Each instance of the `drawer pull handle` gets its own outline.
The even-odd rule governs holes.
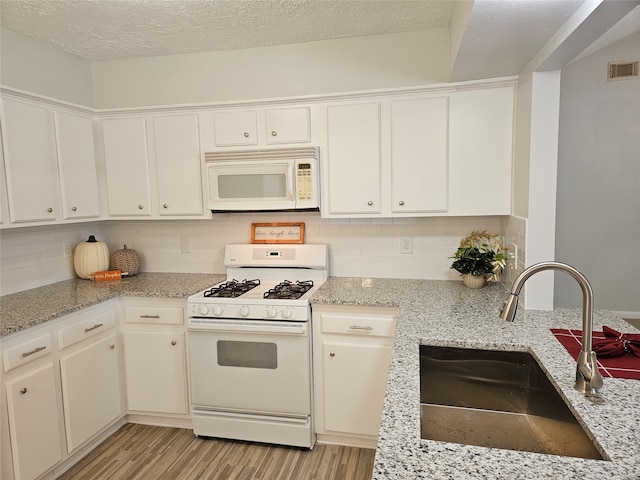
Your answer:
[[[178,343],[174,340],[172,342],[171,340],[171,345],[174,346]]]
[[[37,347],[31,351],[22,353],[21,357],[24,358],[39,352],[47,348],[45,347],[47,346],[40,346],[42,347]]]
[[[140,315],[140,318],[149,319],[159,319],[160,317],[160,315]]]
[[[115,350],[115,344],[111,344],[109,347],[109,349],[113,350],[114,348]]]
[[[21,394],[26,394],[28,390],[27,389],[26,387],[23,387],[20,391]]]
[[[85,327],[84,332],[87,333],[91,331],[99,328],[103,326],[103,323],[100,323],[95,325],[92,327],[86,328]]]
[[[351,325],[350,328],[352,330],[358,330],[369,331],[373,330],[373,327],[369,326],[363,326],[355,325]]]
[[[333,358],[335,357],[335,353],[334,352],[330,352],[329,355],[332,359]]]

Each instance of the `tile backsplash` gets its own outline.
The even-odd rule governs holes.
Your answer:
[[[458,280],[459,274],[450,268],[452,255],[461,239],[473,230],[485,230],[505,236],[507,245],[512,242],[518,243],[518,269],[524,265],[525,220],[514,217],[449,217],[370,219],[322,219],[318,213],[281,212],[272,214],[260,213],[215,214],[213,220],[143,220],[109,221],[83,224],[7,229],[0,232],[1,276],[0,291],[3,295],[74,277],[72,257],[64,257],[64,242],[72,242],[74,246],[92,234],[108,244],[110,252],[119,249],[125,244],[140,253],[143,271],[165,272],[224,273],[224,245],[231,243],[249,243],[251,223],[286,222],[305,222],[305,243],[321,243],[329,245],[330,275],[344,277],[368,277]],[[409,242],[412,253],[401,253],[402,241]],[[509,269],[503,279],[506,283],[513,273]]]

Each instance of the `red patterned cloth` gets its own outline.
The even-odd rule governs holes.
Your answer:
[[[640,357],[630,353],[620,354],[616,356],[607,356],[596,352],[599,370],[603,377],[610,377],[640,380]],[[550,329],[554,335],[572,356],[576,361],[582,346],[582,330]],[[609,327],[604,327],[602,332],[593,332],[593,339],[594,351],[596,343],[608,341],[611,342],[612,337],[607,337],[604,332]],[[637,348],[638,343],[633,343],[634,347]],[[639,336],[636,334],[626,334],[628,335]],[[611,334],[611,330],[616,333],[614,329],[609,329]]]

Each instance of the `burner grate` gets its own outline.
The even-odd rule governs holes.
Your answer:
[[[266,299],[297,299],[301,297],[313,287],[313,280],[293,282],[286,280],[265,292],[263,296]]]
[[[245,293],[260,285],[260,279],[249,280],[245,280],[240,281],[234,280],[227,281],[204,292],[204,297],[219,298],[234,298],[239,297]]]

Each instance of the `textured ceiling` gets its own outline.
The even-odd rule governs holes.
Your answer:
[[[377,0],[352,1],[348,0],[105,0],[0,0],[1,26],[56,46],[85,59],[98,61],[122,58],[166,55],[290,44],[330,39],[426,30],[449,27],[453,1]]]

